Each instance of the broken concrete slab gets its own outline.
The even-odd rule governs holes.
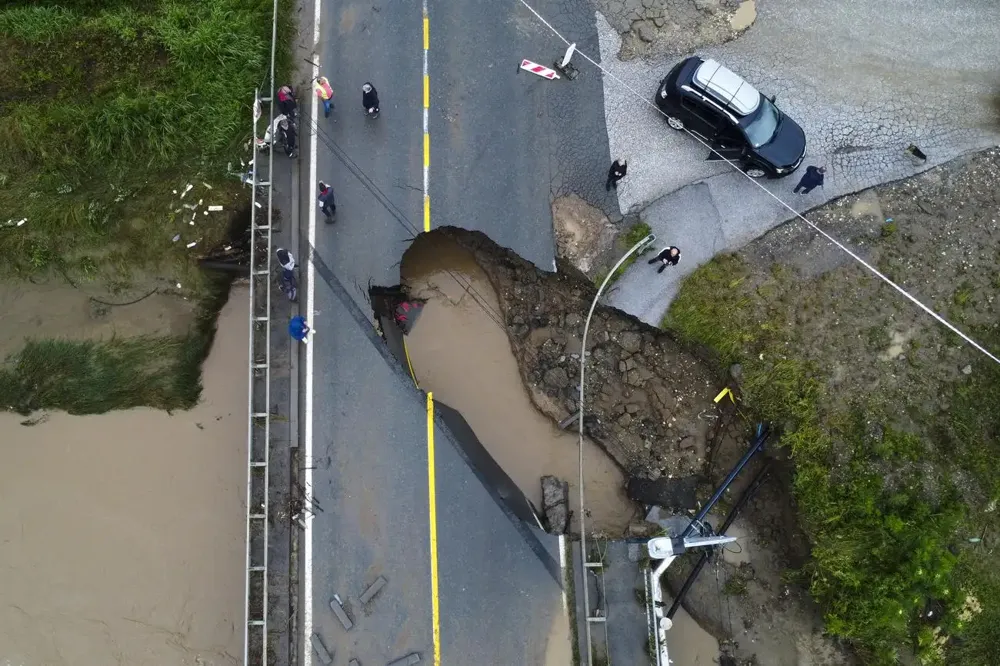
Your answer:
[[[412,666],[420,662],[420,658],[419,653],[412,653],[404,657],[391,662],[386,666]]]
[[[344,629],[348,631],[353,627],[353,623],[345,611],[339,599],[336,597],[330,601],[330,605],[331,609],[344,627]]]
[[[327,649],[319,635],[314,633],[311,638],[312,647],[323,665],[328,666],[332,664],[333,658],[332,653]]]
[[[367,604],[378,594],[387,582],[385,578],[379,575],[373,583],[366,588],[359,598],[360,604]]]

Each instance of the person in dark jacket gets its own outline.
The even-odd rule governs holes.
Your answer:
[[[657,262],[663,263],[656,272],[661,274],[667,266],[676,266],[679,262],[681,258],[681,253],[680,249],[674,246],[668,246],[659,252],[655,257],[647,262],[651,265]]]
[[[291,120],[286,117],[279,122],[279,129],[280,139],[285,149],[287,157],[296,157],[297,142],[295,129]]]
[[[336,213],[335,199],[333,189],[323,181],[319,181],[318,185],[319,189],[319,201],[321,205],[321,210],[327,218],[327,222],[332,222]]]
[[[379,114],[379,100],[377,91],[370,82],[365,82],[362,87],[363,97],[363,105],[369,115],[376,116]]]
[[[609,170],[606,185],[606,190],[609,191],[613,187],[617,190],[617,185],[620,180],[625,177],[627,170],[627,160],[619,158],[613,162]]]
[[[824,182],[825,167],[808,166],[805,173],[800,180],[792,192],[794,193],[806,195],[817,186],[822,187]]]

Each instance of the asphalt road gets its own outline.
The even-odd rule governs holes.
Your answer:
[[[319,507],[312,522],[311,615],[313,628],[336,653],[337,664],[356,657],[362,664],[383,664],[414,651],[431,663],[433,654],[431,550],[429,520],[427,416],[424,397],[394,363],[373,333],[365,292],[368,284],[392,285],[399,282],[398,263],[411,238],[423,228],[422,33],[420,4],[323,3],[319,52],[320,73],[330,79],[336,95],[333,116],[316,120],[318,177],[334,185],[337,201],[337,224],[327,227],[319,214],[314,254],[314,311],[306,316],[316,332],[310,342],[314,359],[312,410],[313,450],[312,493]],[[562,616],[561,588],[552,574],[551,543],[542,543],[509,517],[468,466],[448,433],[435,423],[437,531],[441,664],[542,664],[554,623]],[[464,127],[466,146],[435,130],[442,121],[431,99],[431,225],[460,224],[481,230],[550,267],[552,243],[548,206],[549,184],[517,186],[517,194],[491,189],[488,180],[452,186],[455,164],[484,169],[505,185],[514,183],[533,146],[511,149],[491,162],[470,154],[480,149],[479,131],[502,118],[501,110],[476,110],[477,100],[450,99],[451,109],[477,119]],[[475,44],[443,40],[475,17],[450,4],[430,4],[431,91],[473,56],[460,53]],[[307,228],[309,211],[316,208],[315,183],[309,182],[309,93],[304,89],[300,205],[303,228]],[[373,122],[362,111],[360,86],[373,81],[380,94],[381,116]],[[389,583],[368,609],[359,608],[357,599],[365,586],[381,574]],[[328,606],[335,593],[343,599],[356,626],[345,633]],[[498,134],[481,138],[490,158],[503,142]],[[490,38],[501,44],[506,36],[500,28]],[[302,651],[310,650],[306,634]]]
[[[541,50],[540,45],[549,43],[552,38],[527,19],[514,2],[449,2],[432,0],[429,7],[432,43],[430,60],[432,161],[431,204],[435,226],[455,226],[487,232],[498,244],[512,249],[544,270],[554,270],[554,244],[550,221],[546,107],[546,86],[553,84],[528,73],[515,74],[518,63],[530,53],[555,53],[557,49]]]
[[[760,183],[802,212],[841,195],[912,175],[970,151],[996,145],[1000,138],[995,101],[1000,44],[995,38],[996,4],[990,0],[958,0],[949,3],[861,0],[847,4],[836,0],[773,0],[761,4],[755,26],[734,42],[699,50],[700,55],[718,59],[767,94],[776,94],[779,107],[800,123],[807,135],[806,163],[827,166],[825,187],[802,197],[790,194],[800,174]],[[733,250],[792,217],[790,212],[722,162],[704,162],[708,151],[689,136],[671,130],[648,103],[658,83],[679,58],[623,62],[615,58],[621,40],[603,18],[598,20],[602,60],[611,75],[605,78],[604,99],[611,151],[629,156],[629,173],[618,189],[622,210],[640,210],[661,241],[683,249],[683,263],[659,276],[641,260],[617,282],[608,303],[657,325],[684,276],[718,252]],[[912,141],[930,157],[925,164],[916,163],[903,152]],[[618,79],[640,94],[641,100],[621,85]]]

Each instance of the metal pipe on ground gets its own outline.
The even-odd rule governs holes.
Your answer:
[[[763,483],[770,468],[771,461],[768,460],[755,476],[728,514],[717,533],[720,535],[724,535],[747,502],[752,498]],[[695,566],[676,595],[670,607],[664,616],[671,620],[696,579],[712,554],[712,551],[706,551],[701,554]]]
[[[735,478],[757,452],[762,449],[770,434],[770,428],[762,423],[757,425],[757,435],[750,447],[741,459],[732,469],[717,489],[713,495],[694,518],[679,538],[682,539],[689,536],[698,524],[702,522]]]

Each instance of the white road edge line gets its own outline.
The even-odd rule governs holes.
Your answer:
[[[567,580],[567,571],[566,542],[565,535],[561,534],[558,537],[559,561],[563,584],[562,591],[562,604],[564,614],[568,614],[568,603],[567,586],[574,584],[574,581]]]
[[[422,202],[422,220],[425,213],[423,209],[429,197],[429,163],[425,155],[423,169],[423,191],[424,199]],[[426,85],[429,78],[428,53],[428,48],[422,48],[422,86]],[[425,137],[429,135],[429,96],[427,104],[422,104],[423,108],[422,122],[423,135],[422,140],[426,141]],[[428,0],[422,0],[422,17],[421,31],[425,30],[425,23],[428,19]]]
[[[314,516],[310,509],[313,505],[313,383],[314,342],[306,345],[305,400],[303,413],[304,423],[304,459],[302,463],[305,469],[303,506],[307,508],[304,518],[304,563],[302,600],[303,606],[303,628],[304,636],[302,656],[303,666],[312,666],[312,651],[311,640],[313,632],[312,600],[312,524]],[[308,196],[309,223],[308,227],[306,319],[312,325],[316,324],[312,320],[315,298],[315,267],[309,252],[315,252],[316,234],[316,207]],[[310,192],[317,182],[318,98],[310,89],[312,118],[310,142],[310,174],[306,189]],[[312,63],[312,79],[319,77],[318,50],[320,36],[321,0],[314,0],[314,25]],[[294,195],[301,196],[300,192]]]

